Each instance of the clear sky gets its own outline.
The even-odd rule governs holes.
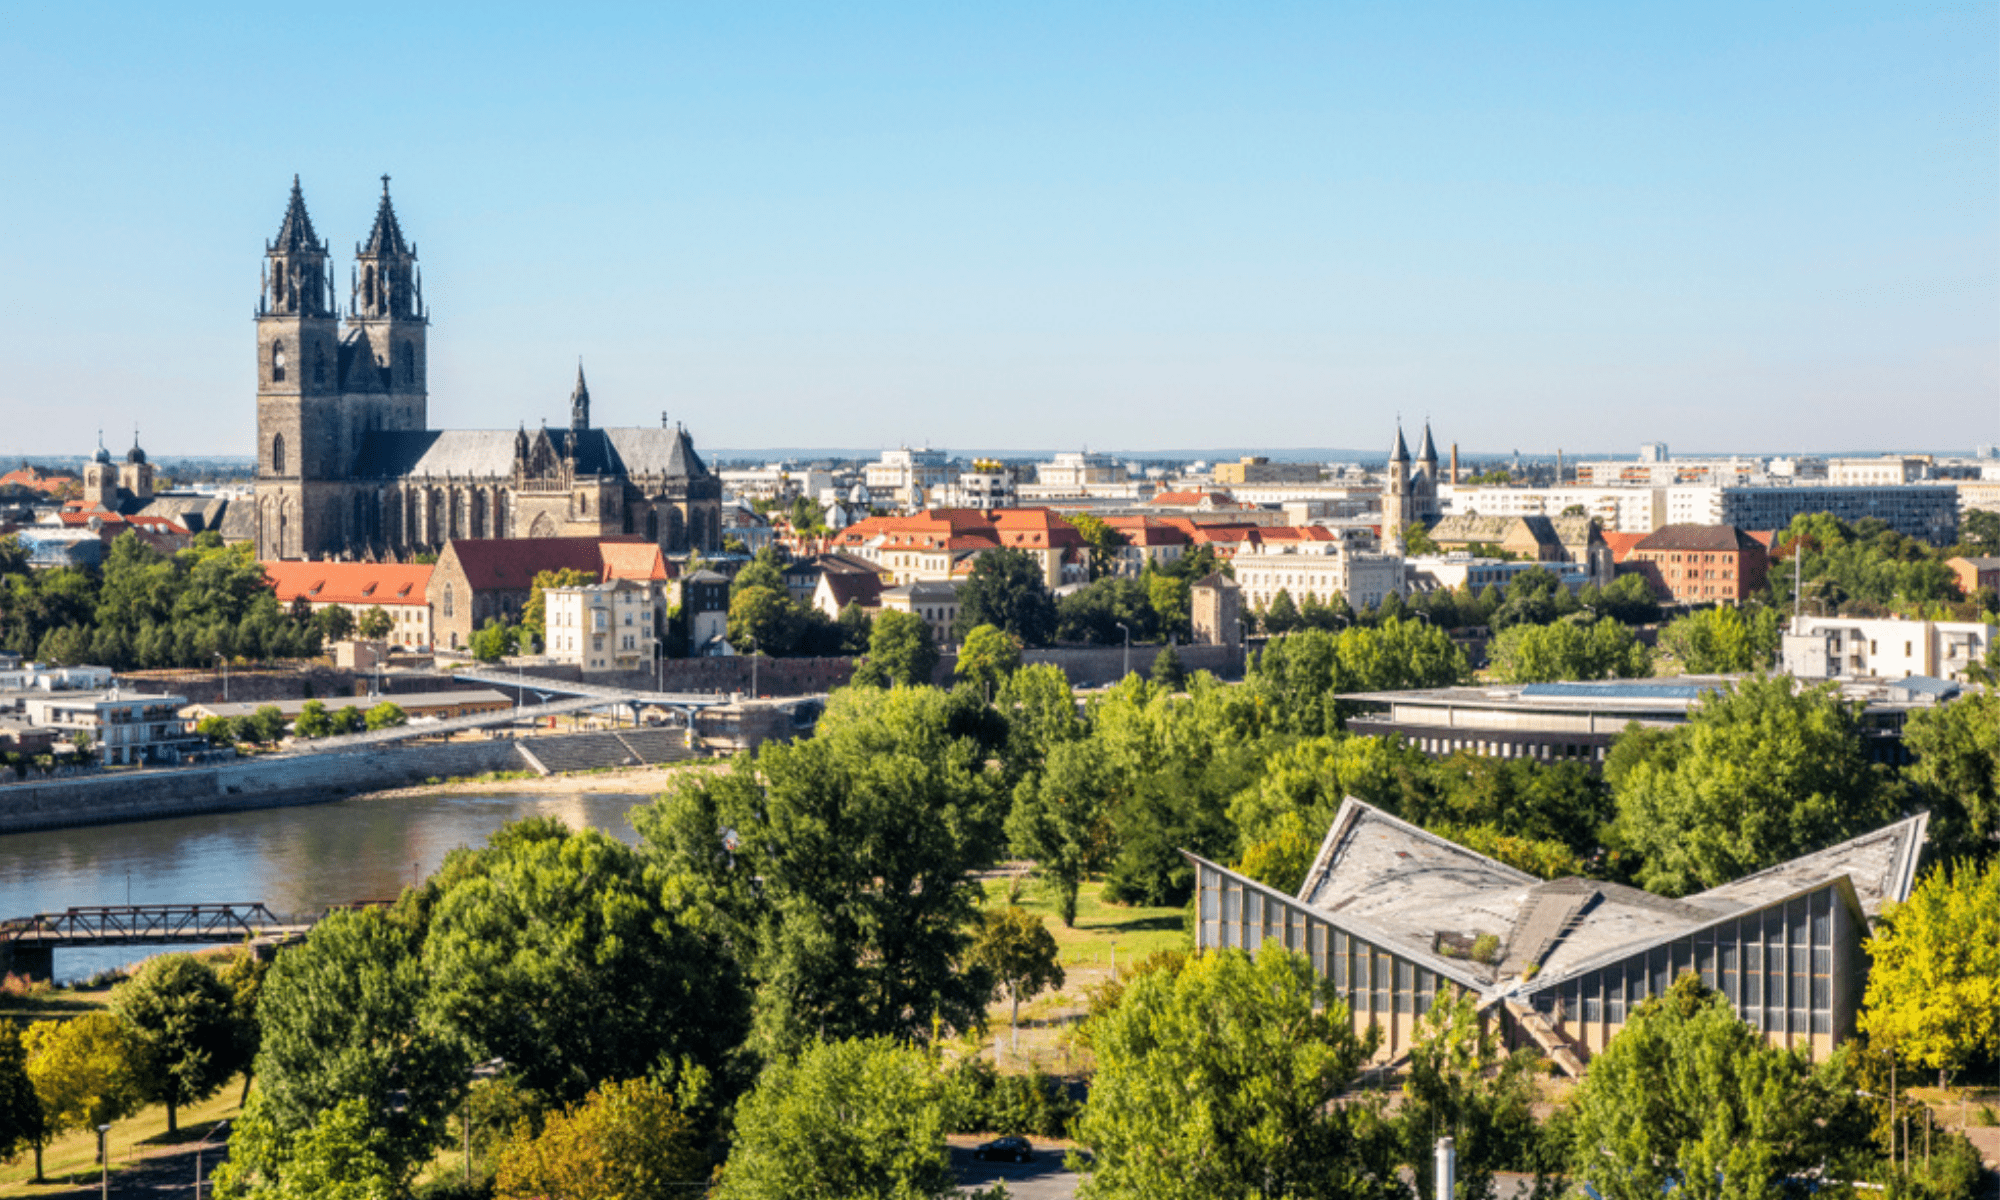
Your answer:
[[[253,437],[253,312],[262,253],[298,172],[316,225],[346,265],[387,173],[432,306],[430,412],[437,427],[504,427],[563,417],[578,355],[587,363],[599,423],[652,424],[665,409],[708,446],[1183,447],[1384,445],[1397,412],[1472,450],[1617,451],[1662,438],[1679,450],[1966,447],[2000,439],[2000,22],[1995,3],[1254,3],[846,4],[118,5],[18,1],[0,29],[0,455],[84,452],[101,425],[119,450],[136,422],[153,453],[250,453]]]

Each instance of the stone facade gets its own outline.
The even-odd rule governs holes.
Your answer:
[[[349,558],[406,559],[460,538],[644,536],[671,553],[720,548],[721,488],[681,427],[596,429],[590,425],[590,396],[579,366],[567,428],[507,431],[430,430],[427,426],[427,311],[414,243],[405,241],[390,202],[386,178],[371,238],[357,249],[350,302],[343,318],[329,267],[330,247],[314,233],[296,178],[278,238],[268,245],[257,323],[258,389],[258,466],[252,536],[261,559]]]

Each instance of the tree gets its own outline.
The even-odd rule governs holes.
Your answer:
[[[1830,1117],[1852,1089],[1842,1081],[1846,1060],[1838,1056],[1816,1074],[1803,1053],[1776,1049],[1738,1018],[1726,999],[1688,973],[1664,994],[1637,1007],[1623,1030],[1593,1060],[1571,1106],[1570,1168],[1573,1180],[1590,1183],[1608,1200],[1657,1200],[1666,1191],[1695,1200],[1749,1200],[1778,1193],[1780,1180],[1816,1169],[1842,1149],[1829,1135]]]
[[[1176,649],[1171,644],[1162,648],[1154,659],[1149,676],[1153,681],[1169,691],[1180,691],[1185,687],[1187,676]]]
[[[355,630],[355,619],[350,610],[343,605],[330,604],[314,612],[311,621],[325,642],[342,641],[352,636]]]
[[[130,979],[114,988],[111,1006],[135,1033],[146,1052],[150,1067],[145,1083],[148,1098],[166,1105],[168,1134],[176,1132],[178,1107],[212,1097],[237,1070],[237,1031],[231,993],[208,966],[184,952],[149,958]]]
[[[1545,625],[1513,625],[1501,631],[1490,648],[1494,677],[1501,682],[1520,683],[1643,677],[1651,673],[1651,655],[1626,626],[1606,615],[1588,626],[1569,619]]]
[[[234,1035],[232,1050],[233,1070],[241,1071],[244,1077],[243,1094],[247,1103],[253,1076],[252,1068],[260,1042],[260,1030],[257,1020],[257,1003],[271,962],[246,946],[234,949],[217,973],[218,978],[229,992]]]
[[[534,818],[505,826],[481,850],[456,850],[431,883],[434,898],[422,959],[430,984],[429,1011],[482,1059],[503,1058],[518,1081],[546,1095],[574,1102],[601,1081],[653,1066],[690,1060],[715,1069],[744,1034],[739,1014],[747,1002],[721,949],[689,922],[664,912],[638,852],[596,830],[573,832],[557,818]]]
[[[1066,927],[1074,927],[1079,888],[1090,873],[1107,865],[1111,843],[1108,821],[1111,799],[1111,777],[1100,748],[1087,740],[1065,740],[1049,746],[1042,769],[1022,780],[1016,789],[1013,807],[1005,824],[1014,851],[1036,861],[1036,874],[1055,891],[1058,911]]]
[[[537,647],[546,648],[548,643],[546,629],[546,592],[553,588],[567,588],[589,585],[600,582],[596,574],[575,568],[538,571],[532,580],[530,594],[521,612],[518,636]]]
[[[293,723],[292,732],[295,737],[306,739],[317,739],[329,736],[332,731],[331,720],[325,704],[318,699],[306,701],[299,716]]]
[[[0,1161],[11,1161],[23,1148],[33,1148],[36,1155],[35,1182],[42,1180],[41,1153],[49,1138],[41,1102],[27,1068],[27,1053],[19,1026],[10,1021],[0,1023]]]
[[[881,687],[898,685],[925,686],[931,683],[936,670],[938,655],[929,625],[917,614],[885,609],[874,618],[869,639],[868,656],[854,674],[854,682]]]
[[[670,909],[717,931],[743,966],[754,992],[754,1046],[766,1055],[792,1053],[814,1036],[926,1036],[936,1021],[952,1029],[979,1025],[989,987],[979,971],[960,970],[981,891],[973,874],[996,858],[1001,824],[999,774],[986,765],[995,752],[973,732],[991,710],[985,703],[930,688],[847,688],[834,693],[812,739],[766,743],[727,773],[688,775],[633,819],[667,882]]]
[[[394,621],[390,614],[380,605],[374,605],[365,610],[358,619],[356,628],[362,638],[372,640],[380,640],[388,637],[394,627]]]
[[[731,599],[742,592],[754,589],[765,589],[777,592],[781,595],[787,594],[783,566],[776,546],[766,545],[734,575],[731,581]]]
[[[1074,693],[1062,668],[1053,664],[1026,665],[1007,678],[994,700],[995,708],[1007,718],[1007,776],[1015,782],[1040,769],[1048,751],[1057,744],[1085,736],[1087,729],[1080,717]]]
[[[1612,834],[1617,843],[1643,857],[1639,879],[1647,889],[1675,896],[1713,886],[1874,829],[1893,815],[1883,771],[1870,762],[1855,712],[1830,686],[1795,691],[1790,677],[1755,676],[1708,695],[1684,725],[1645,743],[1646,753],[1636,761],[1624,762],[1612,789],[1618,811]]]
[[[200,718],[196,725],[196,733],[207,739],[211,746],[220,746],[230,744],[234,739],[231,721],[227,718],[215,715]]]
[[[507,625],[498,618],[489,618],[485,625],[474,633],[470,641],[470,650],[477,661],[490,663],[501,661],[504,657],[518,653],[520,641],[520,627]]]
[[[387,1134],[364,1101],[351,1097],[334,1104],[307,1129],[282,1131],[273,1121],[261,1093],[250,1100],[231,1135],[227,1160],[214,1171],[213,1183],[215,1200],[388,1200],[401,1195],[409,1174]]]
[[[1284,635],[1301,627],[1300,613],[1288,589],[1281,588],[1273,597],[1262,618],[1264,632],[1273,635]]]
[[[332,713],[329,719],[329,731],[331,736],[344,736],[359,732],[365,727],[365,717],[361,710],[355,705],[346,705]]]
[[[402,726],[408,723],[407,714],[397,705],[390,701],[384,700],[367,710],[365,717],[365,725],[368,730],[373,731]]]
[[[808,1044],[796,1059],[780,1059],[767,1068],[755,1088],[740,1105],[736,1123],[737,1134],[715,1195],[721,1200],[808,1200],[815,1197],[840,1197],[855,1200],[940,1200],[955,1193],[945,1138],[949,1125],[948,1085],[928,1054],[884,1037]]]
[[[1894,908],[1867,944],[1872,960],[1859,1027],[1876,1043],[1888,1044],[1903,1061],[1945,1071],[2000,1055],[2000,857],[1979,866],[1969,863],[1934,869],[1916,886],[1908,902]]]
[[[1160,619],[1151,602],[1149,586],[1143,581],[1124,576],[1113,576],[1100,579],[1062,598],[1057,604],[1057,636],[1060,641],[1121,645],[1129,629],[1132,640],[1142,641],[1159,637]]]
[[[960,607],[952,633],[960,641],[978,625],[994,625],[1020,639],[1024,645],[1034,647],[1047,645],[1056,633],[1056,608],[1037,558],[1019,549],[1000,549],[979,554],[960,593]]]
[[[1058,946],[1044,923],[1018,906],[1010,905],[985,917],[979,937],[972,946],[971,961],[983,965],[994,980],[996,993],[1004,991],[1011,1003],[1011,1022],[1014,1044],[1018,1048],[1020,1002],[1050,988],[1061,989],[1066,978],[1058,960]]]
[[[983,695],[990,697],[999,686],[1021,666],[1021,645],[1013,636],[992,625],[981,625],[971,630],[960,647],[954,669],[955,675],[981,686]]]
[[[94,1012],[65,1021],[43,1021],[30,1024],[23,1035],[27,1073],[40,1104],[45,1136],[52,1138],[72,1129],[92,1128],[129,1116],[143,1104],[148,1065],[144,1050],[120,1020],[109,1012]],[[41,1177],[41,1144],[36,1145],[36,1174]]]
[[[1186,638],[1191,628],[1191,583],[1186,579],[1163,572],[1149,572],[1145,579],[1148,600],[1156,617],[1158,632],[1163,636]]]
[[[801,632],[802,614],[781,588],[754,587],[732,588],[728,620],[728,637],[731,644],[740,654],[782,655],[792,651]]]
[[[1771,666],[1779,645],[1778,617],[1772,609],[1725,606],[1689,613],[1670,622],[1659,636],[1662,647],[1677,658],[1686,672],[1699,674],[1736,673],[1765,670]]]
[[[1917,759],[1904,772],[1932,813],[1927,836],[1930,853],[1940,862],[1960,855],[1982,857],[1995,854],[1995,839],[2000,836],[2000,692],[1990,691],[1966,695],[1946,705],[1912,711],[1904,727],[1904,745]]]
[[[666,1200],[691,1194],[689,1188],[706,1181],[707,1159],[696,1143],[690,1124],[667,1089],[649,1080],[633,1079],[601,1085],[575,1106],[549,1116],[538,1135],[524,1122],[501,1150],[495,1184],[497,1200]]]
[[[1116,1006],[1089,1021],[1085,1031],[1099,1068],[1076,1136],[1095,1153],[1079,1195],[1089,1200],[1208,1200],[1213,1197],[1355,1196],[1403,1194],[1394,1172],[1393,1134],[1372,1104],[1340,1102],[1376,1046],[1376,1035],[1356,1036],[1348,1010],[1304,958],[1267,943],[1254,960],[1237,950],[1214,951],[1191,960],[1177,972],[1153,971],[1130,982]]]
[[[247,718],[248,729],[239,734],[239,740],[249,740],[266,745],[275,744],[285,736],[287,722],[280,707],[272,704],[258,706]]]
[[[1422,621],[1389,620],[1373,628],[1353,627],[1336,634],[1315,630],[1302,631],[1267,645],[1248,674],[1249,692],[1269,706],[1271,724],[1284,731],[1309,737],[1341,729],[1349,707],[1334,698],[1341,692],[1398,690],[1451,685],[1468,681],[1472,675],[1463,653],[1445,632]]]
[[[267,1169],[282,1176],[293,1147],[346,1101],[357,1102],[380,1138],[371,1135],[371,1150],[400,1185],[428,1159],[463,1088],[468,1065],[463,1050],[428,1019],[428,995],[417,935],[378,908],[332,912],[315,926],[304,944],[278,955],[263,983],[256,1008],[262,1040],[255,1062],[261,1113],[276,1148]]]
[[[1118,551],[1129,542],[1123,534],[1113,529],[1101,518],[1087,512],[1078,512],[1067,515],[1063,518],[1079,532],[1088,548],[1088,575],[1091,580],[1099,579],[1115,570]]]
[[[1496,1170],[1518,1169],[1538,1133],[1531,1106],[1537,1098],[1533,1077],[1534,1054],[1526,1050],[1505,1054],[1494,1028],[1482,1024],[1473,995],[1442,987],[1434,1005],[1416,1021],[1402,1103],[1396,1117],[1407,1163],[1415,1177],[1418,1197],[1434,1195],[1435,1142],[1439,1136],[1453,1136],[1457,1154],[1457,1194],[1467,1200],[1491,1200]]]

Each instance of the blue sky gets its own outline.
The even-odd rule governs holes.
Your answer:
[[[434,425],[496,427],[561,417],[578,355],[586,361],[601,424],[683,419],[705,446],[1376,446],[1398,413],[1474,450],[1625,452],[1658,438],[1681,450],[1963,447],[2000,439],[2000,13],[1995,4],[1312,4],[255,6],[14,4],[0,32],[0,456],[123,446],[135,421],[154,453],[249,453],[253,428],[253,311],[261,252],[298,172],[317,228],[344,260],[366,232],[384,171],[426,274]]]

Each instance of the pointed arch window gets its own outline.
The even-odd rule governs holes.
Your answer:
[[[372,310],[376,302],[376,287],[375,270],[372,266],[367,268],[364,277],[364,307]]]
[[[273,474],[280,475],[284,474],[286,469],[285,452],[285,442],[281,433],[273,437],[271,447],[271,462]]]
[[[273,382],[284,381],[287,377],[287,357],[283,341],[278,341],[273,343],[271,354],[271,378]]]
[[[324,385],[326,381],[326,358],[324,346],[315,345],[313,356],[313,380],[316,385]]]
[[[414,349],[412,342],[405,340],[400,344],[399,355],[399,362],[402,380],[405,385],[414,385],[416,372]]]

